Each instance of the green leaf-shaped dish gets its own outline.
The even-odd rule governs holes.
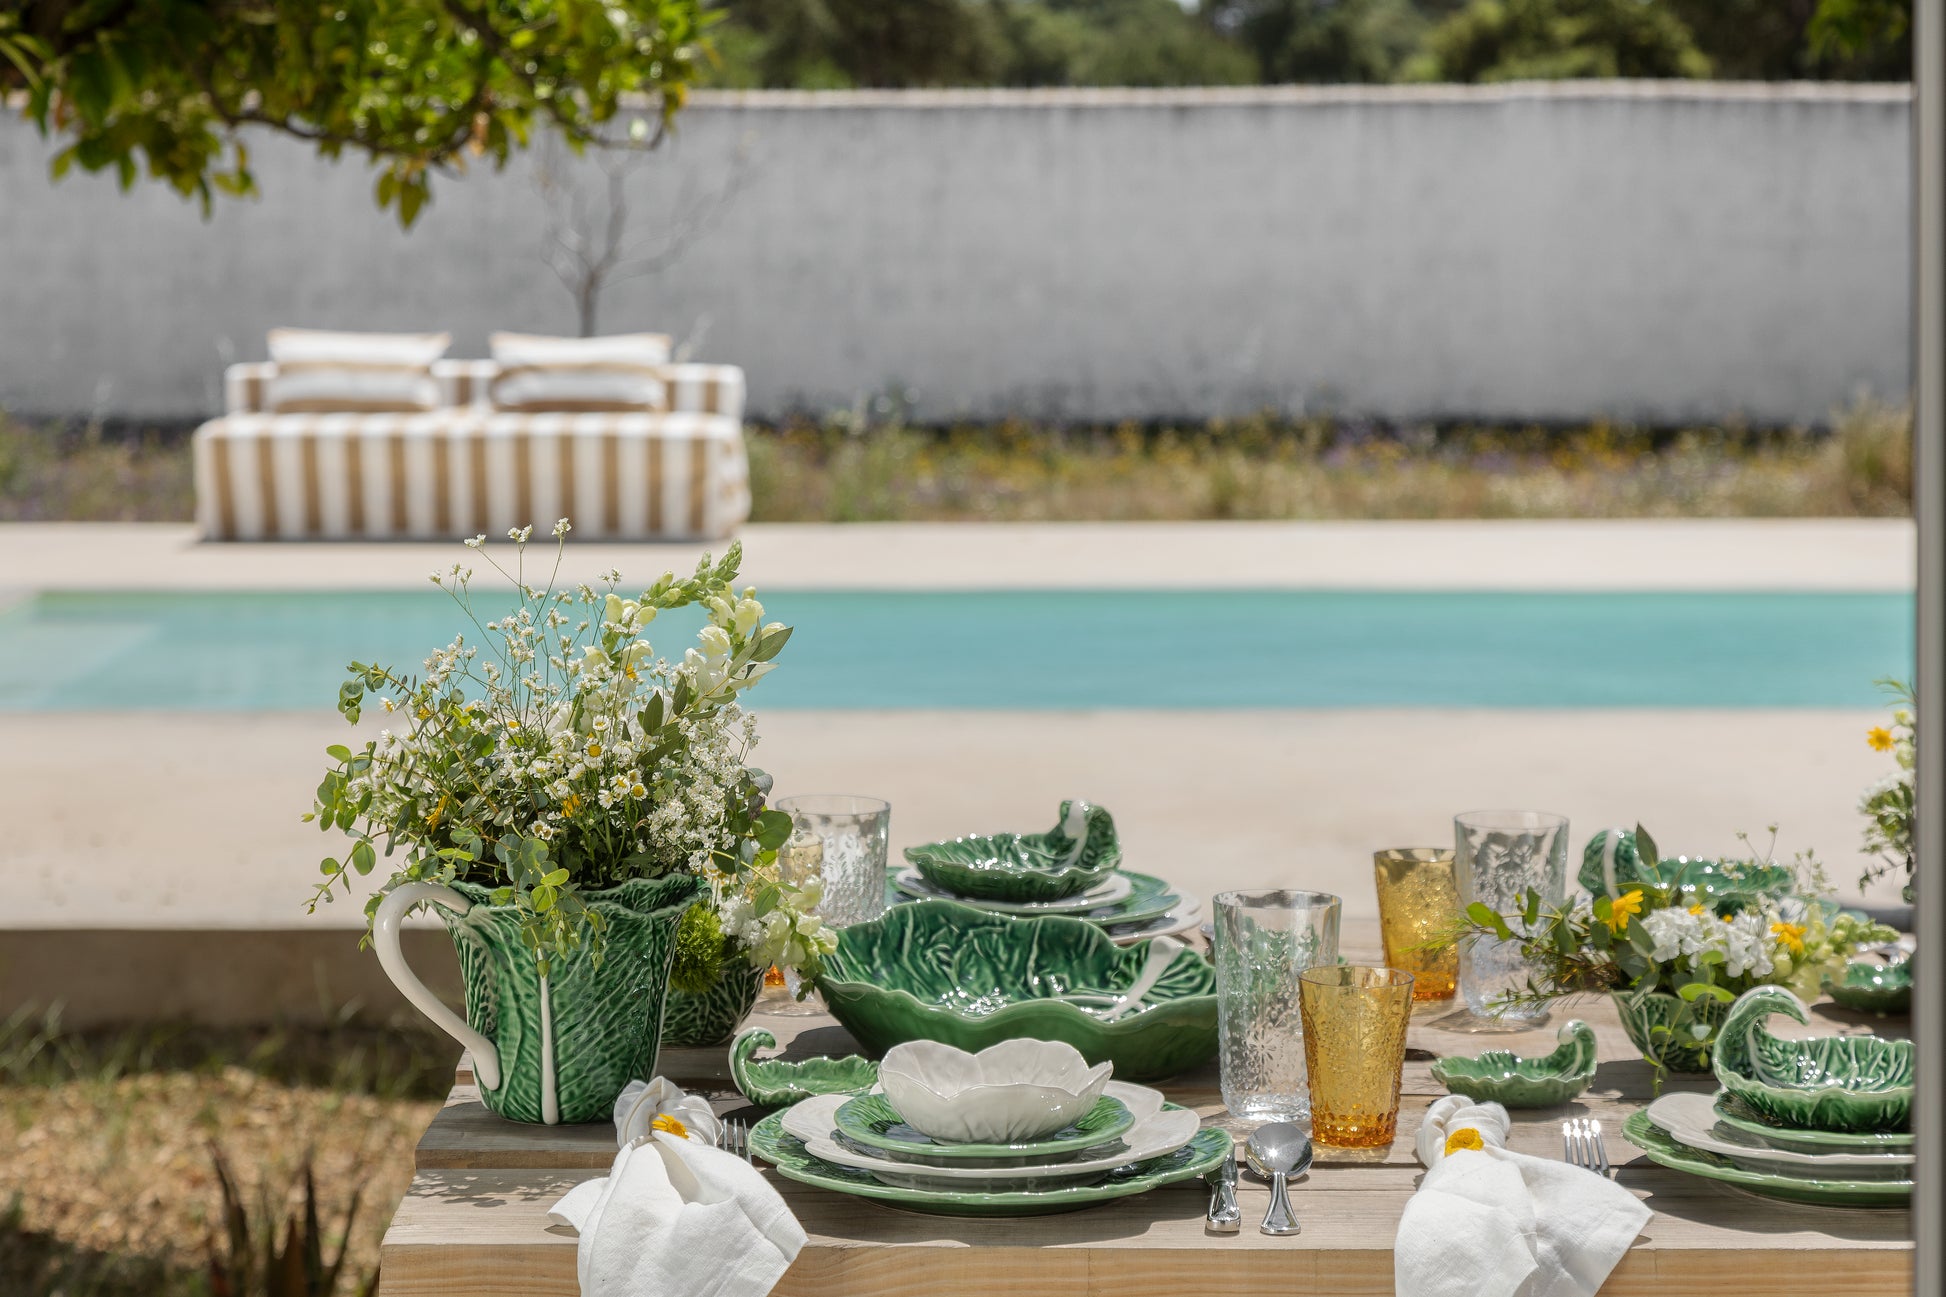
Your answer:
[[[1063,829],[1076,802],[1064,800],[1056,827],[1044,833],[973,836],[905,848],[904,856],[930,884],[957,896],[1014,903],[1058,901],[1100,883],[1119,866],[1122,856],[1112,816],[1102,808],[1079,802],[1085,817],[1085,836],[1079,854],[1069,863],[1076,842]]]
[[[958,1143],[932,1139],[909,1125],[883,1094],[867,1094],[847,1101],[836,1110],[833,1119],[837,1132],[856,1143],[898,1161],[922,1165],[962,1165],[969,1162],[992,1163],[1028,1158],[1051,1159],[1067,1156],[1120,1137],[1135,1124],[1135,1117],[1119,1099],[1103,1095],[1080,1120],[1042,1139],[1010,1144]]]
[[[1848,963],[1842,979],[1828,979],[1824,987],[1834,1002],[1852,1010],[1886,1015],[1910,1013],[1913,980],[1909,960],[1886,964],[1868,960],[1855,960]]]
[[[1783,1127],[1764,1119],[1733,1095],[1720,1091],[1715,1096],[1714,1113],[1719,1125],[1754,1136],[1772,1147],[1809,1153],[1908,1151],[1916,1140],[1910,1131],[1865,1132],[1837,1132]]]
[[[1558,1033],[1559,1046],[1542,1058],[1523,1058],[1505,1050],[1491,1050],[1477,1056],[1442,1058],[1432,1064],[1431,1073],[1447,1090],[1484,1102],[1497,1102],[1510,1109],[1556,1106],[1570,1102],[1586,1090],[1595,1076],[1597,1044],[1594,1029],[1581,1020],[1570,1020]]]
[[[837,951],[825,959],[818,984],[834,1017],[874,1054],[907,1040],[933,1039],[973,1052],[1003,1040],[1021,1037],[1065,1041],[1080,1050],[1090,1064],[1113,1061],[1117,1079],[1138,1081],[1169,1077],[1210,1060],[1217,1047],[1217,1007],[1212,966],[1192,949],[1180,951],[1138,1009],[1111,1024],[1060,996],[1079,993],[1101,1008],[1130,989],[1148,959],[1149,940],[1120,948],[1094,924],[1062,916],[1010,918],[942,900],[895,906],[879,919],[842,929]]]
[[[1759,986],[1741,995],[1724,1021],[1713,1055],[1713,1070],[1721,1085],[1761,1116],[1784,1126],[1831,1131],[1882,1131],[1907,1127],[1914,1088],[1913,1048],[1910,1042],[1885,1040],[1871,1035],[1832,1036],[1803,1040],[1782,1040],[1769,1033],[1764,1023],[1773,1014],[1782,1013],[1803,1024],[1809,1021],[1804,1003],[1784,987]]]
[[[776,1041],[771,1032],[761,1028],[749,1028],[738,1036],[731,1046],[729,1059],[732,1076],[739,1091],[755,1104],[764,1107],[786,1107],[813,1096],[831,1094],[864,1094],[878,1082],[878,1063],[858,1056],[812,1058],[798,1062],[754,1058],[758,1049],[774,1048]]]

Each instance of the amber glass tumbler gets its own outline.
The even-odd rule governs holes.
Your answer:
[[[1350,965],[1308,968],[1298,976],[1310,1097],[1313,1139],[1317,1144],[1346,1148],[1373,1148],[1391,1145],[1396,1129],[1402,1068],[1412,1004],[1413,976],[1403,970]]]
[[[1460,914],[1452,850],[1440,848],[1397,848],[1374,852],[1376,889],[1386,964],[1413,974],[1415,1001],[1443,1001],[1455,995],[1459,957],[1457,943],[1430,949],[1427,945],[1443,934],[1449,935]]]

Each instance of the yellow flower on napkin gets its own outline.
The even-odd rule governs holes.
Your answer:
[[[1464,1127],[1450,1134],[1444,1145],[1444,1153],[1449,1156],[1461,1150],[1482,1150],[1484,1146],[1483,1139],[1477,1130],[1471,1127]]]
[[[665,1113],[657,1116],[651,1123],[651,1130],[663,1131],[684,1139],[689,1138],[689,1132],[682,1122],[673,1116]]]

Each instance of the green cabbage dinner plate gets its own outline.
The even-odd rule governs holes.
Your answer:
[[[1812,1179],[1742,1168],[1715,1154],[1690,1148],[1651,1123],[1645,1110],[1632,1113],[1624,1122],[1623,1135],[1652,1161],[1664,1167],[1739,1187],[1768,1197],[1821,1206],[1894,1208],[1910,1206],[1912,1186],[1909,1181],[1867,1181]]]
[[[921,1212],[963,1216],[1012,1217],[1068,1212],[1198,1177],[1220,1164],[1233,1145],[1232,1135],[1222,1129],[1203,1128],[1188,1145],[1170,1154],[1120,1168],[1095,1183],[1006,1192],[954,1191],[887,1185],[863,1170],[838,1166],[811,1155],[800,1140],[783,1130],[781,1114],[771,1114],[750,1130],[749,1141],[753,1153],[776,1166],[779,1173],[788,1179]]]
[[[938,1165],[1020,1159],[1044,1159],[1073,1154],[1120,1137],[1135,1125],[1136,1118],[1120,1100],[1105,1095],[1079,1120],[1042,1139],[1011,1144],[957,1143],[934,1140],[908,1125],[884,1095],[868,1094],[849,1099],[834,1112],[833,1121],[839,1135],[898,1161]]]
[[[1065,912],[1066,916],[1102,926],[1116,926],[1145,922],[1167,914],[1179,904],[1180,897],[1172,886],[1161,878],[1130,870],[1121,870],[1119,875],[1128,881],[1130,888],[1128,893],[1116,901],[1090,909]],[[894,881],[902,871],[899,867],[888,867],[888,904],[906,904],[925,899],[948,900],[984,910],[978,901],[939,896],[928,898],[907,892]]]

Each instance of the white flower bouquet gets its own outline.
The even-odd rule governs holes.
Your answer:
[[[357,724],[372,698],[400,722],[357,750],[337,745],[306,820],[350,835],[350,851],[323,861],[312,909],[375,868],[380,854],[399,861],[366,910],[369,919],[383,894],[406,882],[469,882],[492,889],[495,904],[519,907],[523,939],[541,963],[585,940],[600,945],[602,918],[583,896],[626,880],[689,871],[709,879],[712,895],[685,915],[672,980],[695,982],[705,970],[681,965],[684,951],[719,970],[726,952],[814,970],[835,943],[808,911],[816,896],[775,882],[774,855],[792,830],[789,817],[766,806],[770,777],[747,763],[757,732],[738,699],[772,669],[791,628],[768,622],[752,588],[736,591],[740,545],[681,580],[669,573],[632,599],[619,595],[620,573],[608,572],[597,586],[555,588],[569,523],[556,523],[554,567],[544,587],[527,582],[524,563],[531,527],[508,533],[517,548],[512,572],[484,555],[485,537],[466,542],[515,585],[513,607],[485,618],[475,609],[470,570],[462,564],[432,575],[476,628],[426,657],[421,675],[354,661],[338,696],[338,711]],[[658,656],[646,633],[659,612],[701,605],[708,621],[677,661]]]

